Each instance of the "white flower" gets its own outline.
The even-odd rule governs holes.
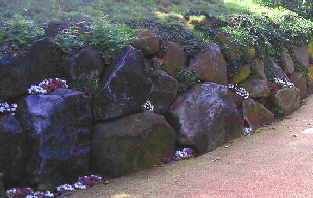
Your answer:
[[[78,189],[85,189],[88,187],[80,182],[76,182],[75,184],[74,182],[74,187]]]
[[[233,84],[229,84],[228,87],[229,89],[233,89],[234,87],[234,85]]]

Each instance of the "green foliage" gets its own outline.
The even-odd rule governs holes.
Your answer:
[[[55,38],[55,43],[59,46],[61,50],[64,54],[69,55],[75,52],[84,47],[88,46],[92,46],[98,48],[101,52],[106,64],[109,64],[111,61],[124,45],[127,45],[131,43],[133,39],[133,30],[127,27],[120,25],[112,24],[104,19],[99,19],[94,21],[91,25],[87,25],[87,24],[83,27],[76,26],[72,26],[61,31]]]
[[[71,89],[83,92],[88,95],[94,95],[96,92],[99,86],[99,75],[97,70],[94,71],[88,74],[82,74],[75,80],[70,84]]]
[[[181,66],[177,68],[175,72],[175,78],[178,80],[179,84],[179,91],[182,92],[187,91],[187,90],[198,82],[198,80],[196,77],[196,71],[192,68],[186,68],[182,66]]]
[[[273,113],[275,117],[283,117],[284,115],[283,111],[280,107],[276,106],[272,107],[268,109]]]
[[[178,43],[182,45],[186,53],[190,55],[194,55],[206,48],[204,42],[208,42],[209,38],[204,38],[201,32],[196,33],[191,29],[189,29],[180,24],[172,23],[166,23],[160,22],[156,20],[144,19],[139,19],[137,20],[131,20],[126,23],[129,27],[133,28],[150,29],[154,31],[161,40],[161,54],[165,53],[168,46],[168,42],[171,41]]]
[[[29,49],[36,37],[43,35],[44,31],[31,20],[28,20],[18,15],[15,16],[9,20],[4,21],[0,26],[0,38],[1,42],[0,47],[0,57],[8,53],[16,51],[25,51]]]
[[[121,48],[125,45],[131,44],[133,40],[133,30],[127,27],[120,25],[111,24],[109,23],[105,20],[99,20],[101,21],[96,21],[91,28],[91,30],[90,45],[98,48],[102,51],[103,57],[106,63],[108,63],[115,57],[116,53],[120,52]]]
[[[54,39],[55,43],[58,45],[61,50],[62,53],[65,54],[71,54],[74,52],[76,52],[87,45],[87,40],[88,34],[89,33],[80,31],[81,28],[73,26],[74,27],[69,27],[59,32],[59,33]]]

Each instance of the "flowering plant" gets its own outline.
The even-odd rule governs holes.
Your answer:
[[[144,110],[153,111],[154,110],[154,106],[152,105],[150,101],[146,101],[142,106],[143,111]]]
[[[289,88],[293,88],[294,86],[295,85],[286,78],[284,79],[274,78],[273,80],[269,81],[269,88],[272,89],[278,89]]]
[[[175,157],[179,159],[182,158],[190,158],[194,156],[195,156],[196,153],[195,152],[192,148],[186,147],[187,148],[182,148],[176,151],[175,153]]]
[[[15,115],[15,112],[17,108],[17,104],[13,103],[15,104],[9,104],[6,102],[2,103],[0,103],[0,114],[7,113],[9,113],[11,115]]]
[[[99,86],[99,72],[96,70],[88,74],[81,74],[75,81],[70,84],[70,88],[77,91],[83,92],[87,95],[94,95],[96,92]]]
[[[165,69],[164,58],[158,57],[156,56],[152,58],[152,66],[153,68],[151,69],[156,70],[161,70],[159,69],[163,70]]]
[[[26,188],[22,189],[12,188],[14,189],[7,190],[6,193],[9,198],[42,198],[55,197],[54,193],[49,192],[51,191],[41,192],[35,192],[30,188]]]
[[[64,184],[57,187],[56,190],[57,192],[54,193],[49,191],[44,192],[34,191],[30,188],[26,188],[22,189],[14,188],[6,191],[7,196],[10,198],[45,198],[62,196],[69,193],[74,190],[77,189],[86,189],[93,186],[94,185],[102,182],[102,177],[97,175],[90,175],[92,176],[87,176],[79,177],[78,182],[77,182],[72,185],[68,184]]]
[[[50,93],[58,89],[67,88],[68,88],[68,85],[66,84],[66,80],[64,80],[60,78],[54,78],[52,79],[46,79],[41,82],[37,85],[32,85],[28,90],[29,94],[45,94]]]
[[[249,93],[244,89],[246,88],[241,87],[237,84],[229,84],[228,87],[228,89],[234,90],[236,94],[240,95],[243,99],[248,99],[249,97]]]

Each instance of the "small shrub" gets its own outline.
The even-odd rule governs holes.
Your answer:
[[[71,83],[71,89],[83,92],[87,95],[94,95],[96,92],[99,86],[99,75],[97,70],[94,71],[88,74],[82,74],[75,80]]]
[[[105,63],[109,64],[118,52],[120,52],[122,47],[126,45],[131,44],[133,40],[133,33],[134,33],[132,29],[124,26],[112,24],[109,23],[104,19],[96,21],[91,27],[91,30],[90,45],[99,48],[102,53]]]
[[[0,58],[6,54],[13,52],[20,51],[24,52],[26,51],[31,47],[32,43],[38,36],[43,35],[44,31],[31,20],[26,19],[18,15],[16,15],[11,19],[4,21],[0,26],[0,38],[1,42],[0,47]]]
[[[176,79],[178,80],[179,86],[179,92],[184,92],[186,91],[198,82],[200,81],[196,78],[196,71],[192,68],[186,68],[182,66],[180,66],[180,67],[176,69],[175,74]]]
[[[283,111],[280,107],[276,106],[272,107],[269,109],[272,113],[273,113],[276,118],[283,117],[284,115]]]
[[[82,48],[86,46],[87,46],[87,42],[88,32],[82,32],[80,27],[74,26],[73,27],[69,27],[59,32],[59,33],[54,39],[54,40],[57,45],[61,50],[62,53],[66,55],[71,54],[74,52],[76,52]]]

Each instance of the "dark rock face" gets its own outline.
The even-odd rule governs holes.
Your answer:
[[[55,47],[49,38],[44,38],[39,40],[34,41],[33,45],[28,54],[25,55],[16,53],[9,55],[5,57],[0,60],[0,96],[14,97],[19,96],[27,92],[27,89],[32,85],[38,84],[41,81],[47,78],[51,78],[58,70],[58,62],[60,59],[60,55]]]
[[[296,72],[293,73],[290,77],[291,82],[293,82],[296,88],[300,89],[300,98],[303,99],[307,97],[308,95],[308,81],[306,76],[301,72],[296,71]]]
[[[243,115],[244,119],[248,122],[252,129],[255,130],[265,125],[265,124],[269,124],[273,122],[274,120],[274,115],[267,109],[264,106],[250,98],[247,98],[249,99],[243,101]]]
[[[149,167],[159,163],[162,157],[173,154],[175,141],[175,133],[173,129],[166,121],[163,116],[150,112],[143,113],[126,116],[116,120],[103,123],[96,124],[93,129],[92,152],[92,162],[95,164],[97,171],[104,175],[120,176]]]
[[[273,104],[273,105],[278,107],[282,110],[284,115],[286,116],[291,114],[298,109],[299,109],[300,105],[300,90],[297,88],[284,88],[286,89],[281,89],[274,92],[271,92],[270,97],[270,99]]]
[[[6,198],[7,197],[5,191],[4,192],[3,179],[3,173],[0,172],[0,197],[2,198]]]
[[[148,99],[154,106],[154,112],[162,114],[166,113],[166,112],[171,104],[175,98],[178,90],[178,83],[176,79],[168,75],[165,71],[161,70],[155,70],[150,73],[150,78],[152,82],[152,85],[151,92]]]
[[[283,70],[287,75],[289,75],[293,73],[295,69],[294,63],[292,57],[288,54],[290,53],[287,53],[285,48],[283,47],[282,46],[281,53],[281,62],[280,60],[279,64]]]
[[[3,179],[6,185],[18,183],[24,180],[26,169],[26,165],[25,167],[27,152],[26,137],[22,130],[20,123],[14,116],[10,115],[4,115],[0,117],[0,170],[4,175]]]
[[[99,75],[103,73],[104,68],[104,64],[100,53],[98,50],[91,47],[86,47],[71,57],[66,61],[62,65],[62,69],[68,73],[67,76],[74,80],[82,74],[88,74],[94,71],[98,71]]]
[[[186,54],[182,46],[176,43],[172,42],[168,42],[168,47],[165,56],[165,69],[168,74],[174,77],[175,75],[175,70],[181,66],[185,66],[187,59],[187,58]]]
[[[30,159],[27,168],[27,173],[31,183],[37,186],[38,190],[50,190],[61,184],[75,181],[77,177],[88,173],[89,167],[90,148],[91,138],[91,129],[92,119],[91,112],[90,97],[85,96],[83,93],[66,89],[59,89],[49,95],[32,95],[26,96],[19,103],[20,105],[18,113],[22,124],[29,137],[29,145],[31,145]]]
[[[284,72],[273,60],[268,60],[270,61],[266,61],[264,62],[265,68],[265,69],[267,72],[266,74],[272,76],[267,76],[268,79],[272,79],[274,77],[282,79],[288,79],[287,75]]]
[[[228,92],[230,93],[230,96],[233,102],[236,104],[237,108],[241,106],[242,102],[243,101],[242,96],[241,96],[237,94],[233,91]]]
[[[296,68],[296,70],[300,68],[308,68],[309,64],[309,57],[308,50],[307,46],[303,47],[294,47],[290,50],[291,52],[292,58],[295,64]],[[298,71],[300,71],[299,69]]]
[[[220,145],[230,140],[240,136],[243,130],[241,117],[234,103],[230,97],[228,89],[224,86],[214,83],[196,84],[190,91],[178,97],[173,103],[168,111],[167,119],[178,135],[178,143],[182,145],[187,145],[195,147],[201,153],[205,153],[211,151]]]
[[[265,97],[269,96],[270,92],[270,90],[268,87],[267,81],[265,80],[263,80],[250,78],[239,85],[243,86],[246,89],[250,95],[251,98]]]
[[[149,30],[142,30],[135,32],[135,36],[134,34],[135,39],[133,44],[131,45],[138,49],[145,55],[151,55],[155,54],[159,51],[160,45],[160,41],[158,37],[157,37],[155,33]]]
[[[103,120],[121,117],[122,116],[131,114],[140,110],[141,106],[147,99],[149,95],[151,84],[148,74],[146,70],[145,62],[142,54],[136,49],[130,46],[127,46],[122,49],[122,53],[115,60],[110,67],[110,71],[107,72],[107,76],[103,78],[105,79],[100,84],[100,88],[98,92],[94,98],[93,105],[93,111],[94,119],[98,121]]]
[[[204,52],[201,52],[195,56],[195,58],[191,60],[190,65],[192,67],[196,70],[196,74],[197,78],[202,80],[214,82],[221,84],[226,85],[228,84],[227,69],[227,64],[224,58],[218,45],[214,44],[209,44]],[[249,68],[249,74],[250,72],[250,66]]]

